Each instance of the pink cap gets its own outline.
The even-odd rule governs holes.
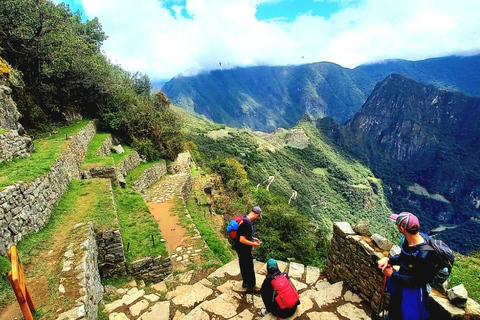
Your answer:
[[[420,225],[419,221],[417,217],[411,213],[407,212],[402,212],[399,214],[392,214],[389,219],[393,221],[397,224],[396,225],[401,227],[405,229],[406,230],[414,231],[419,229]]]

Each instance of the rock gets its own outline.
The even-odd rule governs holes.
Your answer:
[[[468,293],[464,286],[462,284],[448,290],[447,293],[448,299],[454,304],[459,307],[464,308],[466,307],[468,298]]]
[[[371,236],[370,227],[370,225],[368,221],[359,221],[358,223],[353,226],[353,230],[359,235],[369,237]]]
[[[316,267],[308,266],[306,268],[306,284],[309,285],[313,285],[318,279],[320,275],[320,269]]]
[[[355,235],[355,231],[352,229],[351,225],[347,222],[335,222],[334,225],[334,232],[336,233],[338,232],[340,236]]]
[[[356,307],[356,306],[350,303],[349,303],[342,305],[337,308],[337,312],[344,317],[348,319],[369,320],[371,319],[371,317],[365,313],[365,311]]]
[[[330,312],[311,312],[307,314],[308,319],[313,320],[337,320],[339,319],[334,313]]]
[[[158,292],[165,292],[167,291],[167,287],[164,281],[160,282],[152,286],[152,290],[153,289]]]
[[[178,305],[186,308],[190,308],[197,304],[201,302],[207,297],[213,293],[213,290],[204,286],[198,283],[192,286],[180,286],[176,288],[175,292],[169,292],[166,297],[171,293],[176,294],[172,301],[175,305]]]
[[[163,301],[157,303],[152,307],[150,311],[145,313],[139,318],[137,319],[142,320],[169,320],[170,308],[170,302],[168,301]]]
[[[401,249],[399,245],[393,245],[389,252],[389,253],[390,256],[394,256],[399,254],[401,253]]]
[[[111,148],[111,151],[118,154],[121,154],[125,152],[122,146],[120,144],[116,146],[112,146]]]
[[[129,318],[123,313],[111,313],[109,316],[109,320],[129,320]]]
[[[393,243],[389,240],[382,236],[378,234],[373,234],[372,237],[372,239],[379,248],[383,250],[388,251],[393,247]]]
[[[129,310],[132,316],[136,317],[139,316],[142,311],[146,309],[149,305],[148,301],[146,300],[140,300],[140,301],[136,303],[129,308]]]
[[[289,271],[288,273],[291,278],[301,279],[305,270],[305,268],[303,264],[295,263],[296,262],[291,262],[289,266]]]

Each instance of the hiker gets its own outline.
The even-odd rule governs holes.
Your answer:
[[[402,212],[399,214],[391,214],[390,219],[395,222],[399,232],[403,234],[400,245],[401,249],[401,253],[391,257],[384,257],[378,261],[378,266],[387,277],[387,291],[391,297],[388,316],[388,320],[424,320],[428,318],[430,314],[428,307],[430,286],[428,284],[433,278],[435,274],[435,268],[433,262],[433,251],[423,250],[420,248],[427,243],[429,236],[419,232],[420,228],[420,224],[418,218],[410,212]],[[397,273],[392,267],[392,265],[401,265]]]
[[[261,296],[266,308],[262,308],[261,311],[262,316],[264,316],[270,312],[271,313],[279,318],[284,318],[291,317],[295,312],[300,303],[297,291],[290,282],[286,273],[280,272],[278,265],[275,259],[269,259],[267,262],[267,275],[261,287]],[[280,300],[275,298],[280,295]],[[279,277],[285,277],[285,279],[279,279]],[[281,305],[276,301],[281,301]],[[280,283],[277,286],[276,282]],[[283,280],[283,284],[280,280]]]
[[[252,249],[261,245],[259,239],[255,237],[255,229],[253,221],[260,217],[262,211],[260,207],[254,206],[248,214],[243,217],[243,222],[238,226],[237,237],[235,241],[235,249],[238,255],[240,269],[243,281],[242,286],[243,288],[247,288],[247,292],[257,292],[260,290],[256,285],[256,281],[252,253]]]

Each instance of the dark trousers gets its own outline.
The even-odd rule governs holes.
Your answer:
[[[256,283],[252,253],[251,246],[246,248],[236,249],[238,255],[241,274],[242,276],[244,286],[245,284],[249,288],[255,287]]]

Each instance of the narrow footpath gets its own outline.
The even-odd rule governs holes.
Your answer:
[[[173,264],[173,274],[163,281],[146,288],[143,282],[133,281],[121,289],[106,285],[105,290],[110,302],[105,305],[104,312],[108,314],[110,320],[189,320],[225,319],[240,320],[264,319],[269,320],[277,319],[273,315],[261,316],[260,311],[264,306],[260,294],[248,294],[241,286],[241,276],[237,259],[208,274],[191,266],[200,261],[201,252],[207,247],[196,227],[192,223],[193,235],[180,225],[179,217],[171,211],[177,197],[181,197],[180,189],[187,178],[188,165],[186,156],[182,153],[174,166],[178,169],[176,174],[168,175],[163,178],[144,193],[144,198],[158,223]],[[278,261],[280,269],[288,272],[300,295],[301,303],[296,312],[290,319],[331,320],[370,320],[371,308],[347,288],[342,282],[331,284],[327,282],[320,269],[296,263]],[[266,274],[266,263],[255,261],[257,284],[262,284]],[[185,214],[188,218],[188,213],[185,207]]]

